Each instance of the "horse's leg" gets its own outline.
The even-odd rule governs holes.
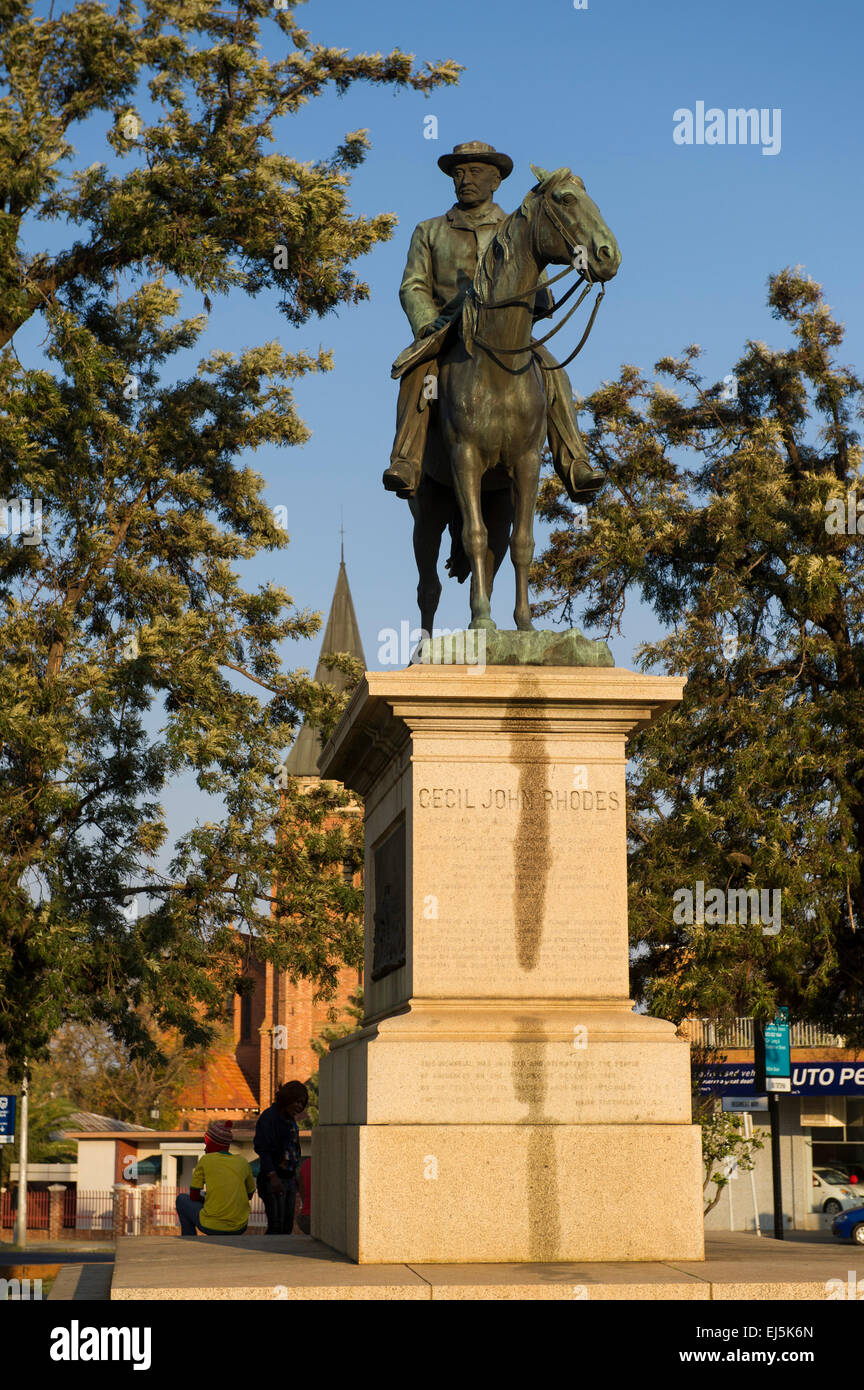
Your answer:
[[[422,630],[431,636],[442,587],[437,568],[441,538],[448,519],[450,500],[443,489],[429,482],[424,476],[414,497],[408,499],[414,521],[413,544],[418,573],[417,595]]]
[[[488,546],[488,537],[481,504],[482,463],[476,445],[462,441],[455,441],[451,447],[451,468],[454,486],[462,516],[462,544],[471,567],[471,590],[470,594],[471,620],[470,629],[495,629],[492,619],[486,575],[486,562]]]
[[[513,507],[510,489],[506,487],[487,491],[482,494],[484,517],[487,525],[488,541],[486,564],[487,590],[491,599],[495,577],[507,552],[513,518]]]
[[[517,630],[533,631],[528,594],[528,575],[534,549],[533,522],[539,486],[540,464],[540,452],[536,449],[525,451],[514,466],[512,486],[514,517],[510,548],[516,579],[516,603],[514,614]]]

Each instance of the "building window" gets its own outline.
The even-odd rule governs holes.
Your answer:
[[[244,1042],[251,1040],[252,1018],[252,1000],[251,995],[245,994],[241,997],[240,1016],[240,1040]]]

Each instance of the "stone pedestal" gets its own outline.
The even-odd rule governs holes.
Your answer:
[[[366,810],[366,1020],[362,1032],[333,1045],[320,1070],[320,1122],[313,1135],[313,1235],[362,1263],[670,1260],[703,1258],[700,1143],[690,1112],[689,1047],[666,1022],[634,1014],[628,992],[625,778],[626,737],[682,697],[683,681],[605,668],[420,666],[397,673],[368,673],[320,760],[322,776],[340,780],[364,798]]]

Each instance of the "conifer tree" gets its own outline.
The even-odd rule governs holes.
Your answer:
[[[292,382],[332,365],[328,352],[269,343],[212,350],[196,367],[187,365],[216,296],[232,295],[241,325],[244,298],[267,292],[288,331],[368,295],[352,263],[392,232],[393,216],[356,217],[348,205],[350,177],[369,149],[365,131],[350,132],[335,152],[310,163],[283,151],[286,121],[311,99],[365,82],[426,92],[457,79],[453,62],[415,68],[410,54],[356,55],[316,44],[296,22],[296,4],[246,0],[226,11],[202,0],[121,0],[114,11],[87,0],[46,19],[21,0],[0,0],[0,502],[0,880],[0,1039],[14,1080],[64,1023],[104,1024],[123,1045],[147,1052],[155,1029],[178,1029],[190,1046],[203,1043],[242,967],[243,943],[331,993],[338,963],[356,964],[360,953],[359,895],[339,870],[357,855],[355,822],[340,832],[331,815],[346,800],[330,785],[304,797],[282,777],[281,758],[303,716],[330,730],[344,703],[333,691],[283,667],[280,643],[314,634],[320,622],[274,582],[246,591],[237,564],[286,544],[245,451],[301,443],[309,436],[293,405]],[[173,777],[190,770],[216,802],[215,818],[177,839],[165,873],[154,860],[168,842],[166,799]],[[104,138],[104,158],[81,168],[72,141]],[[183,293],[200,295],[205,313],[184,314]],[[288,925],[271,890],[290,900]],[[278,835],[280,805],[292,832]]]
[[[769,305],[792,335],[784,347],[751,340],[724,382],[706,385],[697,369],[698,347],[655,364],[666,383],[651,382],[631,364],[587,398],[590,452],[609,477],[585,532],[572,527],[572,511],[553,478],[543,485],[539,510],[554,524],[549,544],[534,568],[540,611],[558,610],[608,634],[621,631],[628,595],[639,593],[666,633],[639,650],[641,669],[688,677],[683,703],[631,739],[628,810],[631,938],[641,945],[634,966],[636,990],[654,1013],[677,1021],[689,1015],[773,1017],[777,1005],[859,1042],[864,1036],[864,626],[864,481],[859,433],[862,379],[837,359],[844,333],[812,280],[789,268],[769,280]],[[782,891],[780,926],[746,910],[733,922],[717,903],[729,890]],[[707,905],[686,920],[681,890],[703,883]]]

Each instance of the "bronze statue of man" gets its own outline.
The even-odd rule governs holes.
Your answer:
[[[419,223],[413,234],[400,290],[400,300],[417,342],[439,332],[458,316],[478,264],[506,213],[492,198],[502,180],[512,172],[513,160],[484,142],[473,141],[456,145],[451,153],[439,157],[438,166],[453,179],[457,202],[446,214]],[[437,360],[422,360],[402,375],[397,408],[397,428],[390,463],[382,478],[385,488],[406,499],[414,495],[420,481],[435,380]],[[572,501],[587,502],[603,483],[604,474],[591,468],[578,424],[567,373],[560,369],[543,372],[547,404],[547,437],[555,469]],[[552,291],[540,289],[535,298],[534,319],[544,317],[552,307]],[[557,365],[545,347],[534,345],[534,354],[549,368]]]

